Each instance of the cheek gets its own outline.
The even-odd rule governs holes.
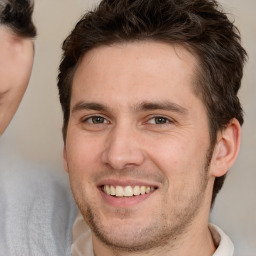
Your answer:
[[[193,152],[193,147],[190,146],[184,138],[171,136],[170,137],[164,138],[161,140],[156,141],[158,142],[152,141],[147,145],[146,149],[148,157],[157,165],[159,169],[163,171],[167,175],[171,174],[173,175],[177,174],[183,171],[184,167],[191,163]]]
[[[89,137],[86,137],[82,134],[80,132],[78,137],[76,131],[71,129],[68,132],[66,143],[67,158],[68,168],[71,175],[75,175],[81,179],[83,179],[98,169],[98,164],[100,157],[100,149],[102,148],[102,144],[99,143],[99,141]]]
[[[1,88],[2,91],[16,91],[16,96],[19,97],[23,95],[29,81],[32,69],[33,61],[33,50],[32,45],[31,47],[24,49],[21,51],[14,51],[14,53],[8,54],[7,53],[1,58],[0,62]]]
[[[12,66],[9,71],[8,66],[4,68],[6,68],[6,72],[3,70],[0,71],[1,82],[0,91],[0,104],[1,110],[0,116],[1,122],[0,129],[0,133],[2,133],[8,125],[17,110],[20,103],[27,87],[30,75],[31,69],[21,69],[17,72],[16,70],[12,72],[13,66]]]
[[[84,137],[80,132],[76,133],[75,128],[72,132],[71,128],[68,132],[66,143],[66,153],[68,169],[69,178],[72,190],[77,203],[85,211],[89,201],[93,204],[96,199],[94,200],[96,193],[92,193],[93,189],[95,189],[94,185],[90,181],[93,174],[97,172],[101,167],[99,166],[98,162],[99,149],[103,147],[97,144],[95,140]]]
[[[32,66],[33,60],[31,56],[31,59],[28,59],[21,64],[20,68],[13,72],[13,76],[16,77],[16,81],[14,82],[13,83],[13,90],[16,90],[16,94],[18,98],[22,98],[23,95],[28,85],[30,78],[30,77],[32,70]]]
[[[206,157],[206,153],[208,148],[207,140],[200,140],[200,136],[198,140],[189,140],[185,137],[179,136],[172,136],[172,137],[163,139],[162,141],[158,141],[158,143],[151,143],[151,146],[148,145],[147,150],[147,154],[151,162],[156,166],[158,170],[162,172],[166,178],[168,185],[168,190],[172,193],[176,193],[176,191],[182,190],[194,186],[198,183],[204,169]]]

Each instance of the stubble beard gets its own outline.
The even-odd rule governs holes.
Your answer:
[[[129,252],[138,253],[147,251],[153,249],[159,253],[161,252],[164,247],[170,248],[175,246],[178,239],[187,232],[194,219],[197,215],[204,199],[205,193],[209,179],[208,172],[214,148],[210,147],[207,152],[204,166],[201,172],[201,181],[198,185],[199,190],[188,200],[188,205],[179,212],[173,210],[167,214],[162,213],[158,218],[147,227],[142,229],[130,231],[128,237],[124,234],[123,239],[114,235],[112,230],[105,231],[104,225],[99,219],[97,213],[92,205],[84,204],[87,202],[86,198],[76,198],[75,193],[73,193],[82,215],[96,237],[107,246],[115,251],[124,252]],[[129,209],[116,210],[120,217],[120,219],[124,219],[130,215]],[[167,220],[171,214],[173,217],[171,223],[167,224],[162,220]],[[83,191],[81,191],[80,195],[84,195]]]

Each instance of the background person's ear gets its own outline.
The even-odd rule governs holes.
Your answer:
[[[218,132],[217,136],[217,140],[213,154],[210,173],[212,176],[219,177],[225,175],[230,168],[232,166],[236,159],[239,151],[240,146],[241,134],[241,128],[240,124],[237,119],[233,118],[229,123],[224,129]]]

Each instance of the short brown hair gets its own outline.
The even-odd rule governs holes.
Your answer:
[[[71,93],[73,76],[80,59],[90,50],[99,46],[129,41],[144,40],[160,41],[183,46],[195,55],[199,63],[198,80],[196,92],[205,104],[208,115],[211,144],[215,145],[217,132],[225,127],[232,118],[236,118],[242,126],[243,120],[243,113],[237,93],[241,85],[244,63],[246,59],[246,52],[241,45],[239,31],[222,10],[216,1],[210,0],[103,0],[95,10],[85,14],[77,24],[72,32],[63,43],[63,55],[59,70],[58,81],[59,95],[64,115],[63,134],[65,140],[69,118]],[[212,204],[226,177],[224,176],[215,179],[212,200]]]

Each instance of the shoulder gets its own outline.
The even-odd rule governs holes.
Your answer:
[[[0,236],[0,248],[4,247],[7,252],[5,255],[20,255],[22,250],[22,255],[29,255],[29,253],[33,255],[66,255],[72,240],[72,227],[77,211],[68,183],[68,180],[63,173],[51,170],[44,166],[34,165],[26,165],[22,164],[20,170],[15,163],[15,167],[8,165],[0,169],[0,225],[1,229]]]

